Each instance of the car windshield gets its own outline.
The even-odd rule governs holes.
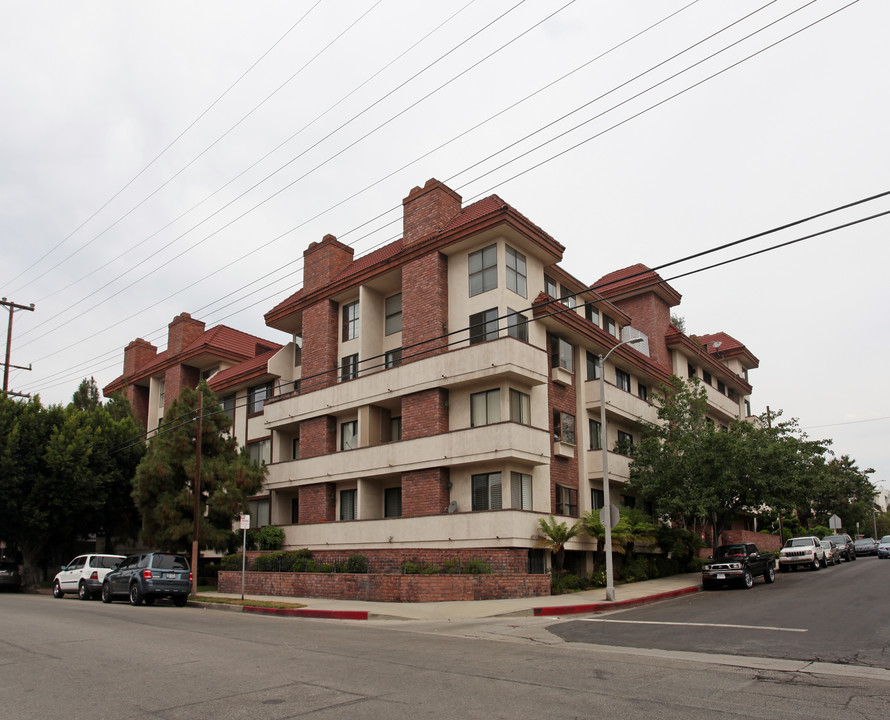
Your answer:
[[[813,543],[812,539],[808,538],[793,538],[786,542],[785,547],[804,547],[808,546],[812,547]]]
[[[746,549],[744,545],[727,545],[725,546],[719,546],[717,550],[717,556],[721,557],[744,556],[746,553]]]
[[[881,538],[880,543],[885,544],[885,543],[890,544],[890,535],[886,535]]]
[[[874,543],[875,542],[871,539],[857,539],[854,544],[857,545],[870,545]]]
[[[823,539],[825,541],[832,541],[836,543],[834,544],[841,545],[845,545],[846,543],[845,539],[841,536],[829,536]]]
[[[824,541],[823,539],[822,543],[821,543],[824,548],[829,549],[831,548],[831,542],[829,541]]]

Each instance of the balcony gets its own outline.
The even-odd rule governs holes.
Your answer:
[[[632,459],[628,456],[613,452],[608,452],[609,476],[611,481],[627,482],[630,477],[629,467]],[[602,450],[589,450],[587,454],[587,461],[588,475],[590,479],[602,479],[603,475],[602,468]]]
[[[447,466],[457,466],[504,459],[513,459],[534,465],[550,463],[550,432],[517,423],[505,422],[486,426],[455,431],[428,437],[373,446],[311,458],[275,463],[268,466],[267,489],[278,490],[300,484],[322,482],[335,482],[389,475],[414,470]]]
[[[657,419],[657,409],[648,402],[629,392],[625,391],[606,381],[605,385],[606,403],[606,411],[608,416],[627,420],[635,423],[642,419],[654,423]],[[588,411],[599,413],[600,407],[600,381],[589,381],[584,384],[586,407]],[[598,419],[598,414],[592,416]]]
[[[497,340],[460,349],[415,362],[407,362],[395,368],[361,375],[355,379],[316,391],[267,401],[264,410],[265,426],[272,428],[322,415],[331,415],[391,399],[395,395],[414,393],[441,387],[449,388],[490,378],[512,377],[527,385],[540,385],[546,383],[549,377],[548,356],[543,350],[511,338]]]

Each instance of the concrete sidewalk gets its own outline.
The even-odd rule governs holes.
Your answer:
[[[245,607],[197,602],[188,604],[211,609],[223,609],[255,613],[299,617],[363,620],[375,619],[404,620],[450,620],[513,616],[560,616],[573,614],[602,612],[680,596],[698,591],[700,587],[700,574],[694,573],[616,586],[614,602],[606,601],[604,588],[556,596],[511,599],[417,603],[396,603],[253,595],[245,595]],[[263,608],[250,605],[249,600],[299,603],[305,608]],[[240,599],[241,594],[208,592],[200,596]]]

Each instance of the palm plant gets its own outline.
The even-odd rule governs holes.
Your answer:
[[[647,514],[640,510],[632,507],[622,506],[620,510],[621,520],[613,531],[613,534],[620,529],[621,541],[627,553],[632,555],[636,543],[654,542],[658,528]]]
[[[540,518],[538,522],[539,526],[539,536],[537,547],[550,549],[553,559],[553,563],[558,574],[562,574],[565,554],[565,544],[570,540],[582,532],[582,528],[578,522],[570,526],[565,521],[557,522],[552,514],[547,518]]]
[[[584,532],[597,542],[594,559],[594,571],[600,569],[604,561],[605,527],[599,517],[599,510],[590,510],[582,515],[579,523]],[[625,550],[623,546],[627,539],[627,525],[620,522],[613,527],[611,532],[613,543],[612,549],[614,553],[624,554]]]

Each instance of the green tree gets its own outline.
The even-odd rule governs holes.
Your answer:
[[[565,520],[557,523],[553,515],[548,518],[539,518],[539,540],[537,546],[551,550],[557,574],[562,574],[565,554],[565,544],[582,532],[582,526],[578,523],[569,526]]]
[[[101,404],[99,390],[95,380],[92,376],[89,380],[83,379],[72,397],[72,406],[78,410],[92,410],[96,408]]]
[[[193,488],[195,477],[198,391],[204,395],[201,442],[201,502],[205,510],[200,516],[199,541],[202,548],[224,548],[230,535],[233,518],[247,509],[247,498],[260,490],[266,472],[265,467],[254,462],[239,448],[237,440],[226,432],[232,423],[221,409],[213,394],[203,381],[198,390],[185,389],[169,408],[156,436],[151,439],[145,456],[137,468],[132,495],[143,518],[143,536],[146,542],[166,550],[184,551],[191,547],[193,532],[194,497]]]
[[[627,554],[630,555],[634,553],[636,543],[655,542],[658,527],[645,512],[634,507],[619,506],[620,520],[613,531],[613,535],[617,534]]]

